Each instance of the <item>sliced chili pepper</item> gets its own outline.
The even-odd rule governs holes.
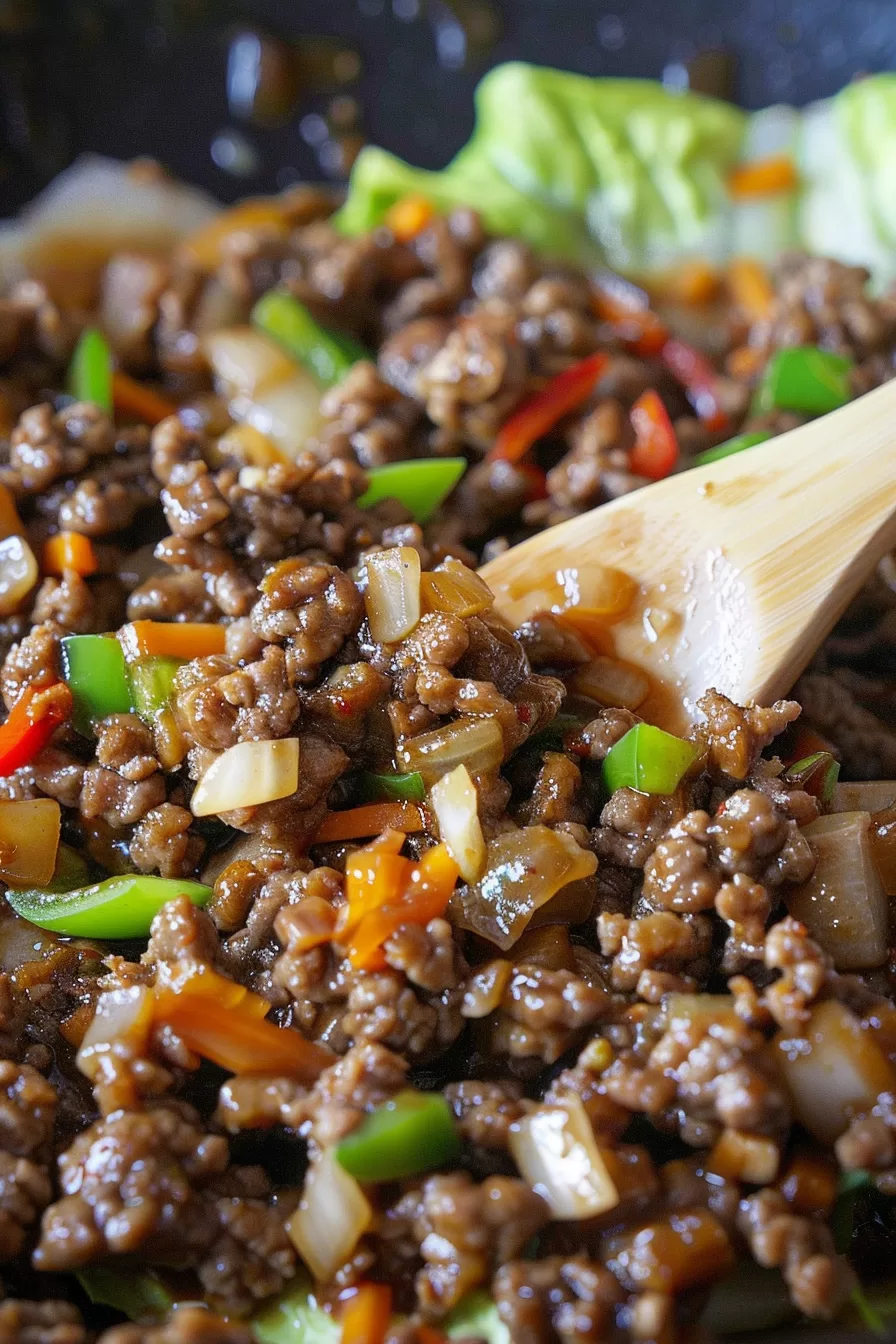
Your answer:
[[[765,431],[755,431],[735,436],[721,444],[697,455],[694,461],[697,466],[707,465],[739,453],[768,440],[772,435]]]
[[[114,407],[117,412],[154,426],[178,411],[175,404],[122,371],[115,371],[112,377],[112,394]]]
[[[527,488],[525,498],[526,503],[547,499],[549,495],[546,473],[535,464],[523,462],[518,464],[516,468],[518,474],[524,477],[527,483]]]
[[[340,1344],[384,1344],[391,1318],[392,1304],[392,1290],[388,1285],[376,1283],[362,1283],[352,1298],[348,1301],[342,1311]]]
[[[547,433],[565,416],[582,404],[592,392],[598,379],[607,366],[608,358],[605,354],[596,353],[578,362],[552,379],[543,390],[524,403],[502,427],[488,456],[490,460],[520,461],[534,444]]]
[[[49,538],[43,548],[41,568],[45,574],[62,575],[66,570],[73,571],[83,577],[94,574],[98,568],[97,557],[91,540],[82,534],[70,531],[63,531]]]
[[[14,704],[5,723],[0,728],[0,777],[7,777],[17,769],[30,763],[49,742],[57,727],[72,714],[72,692],[62,683],[54,683],[48,686],[30,686],[25,688]]]
[[[661,357],[665,365],[685,389],[700,420],[713,432],[721,432],[728,426],[729,418],[719,401],[717,393],[718,375],[709,360],[700,352],[686,343],[674,339],[666,341],[662,348]]]
[[[592,307],[596,316],[614,325],[614,334],[626,347],[643,356],[656,355],[668,338],[668,330],[649,305],[649,295],[630,281],[612,272],[604,272],[593,279]]]
[[[671,473],[679,460],[679,447],[674,428],[661,398],[654,389],[647,389],[635,402],[629,415],[637,438],[629,456],[630,469],[634,474],[658,481]]]
[[[342,1167],[363,1184],[403,1180],[451,1161],[459,1154],[460,1144],[452,1111],[441,1092],[427,1093],[408,1088],[375,1109],[336,1147],[336,1157]]]

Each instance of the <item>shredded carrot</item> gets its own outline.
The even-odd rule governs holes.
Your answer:
[[[365,916],[385,905],[399,900],[410,880],[413,867],[412,861],[395,852],[369,846],[357,851],[349,857],[346,866],[346,904],[341,908],[337,928],[337,935],[341,941],[351,936]],[[402,844],[405,837],[401,833],[391,832],[395,836],[400,835]]]
[[[730,194],[737,199],[747,199],[781,194],[794,191],[798,184],[798,176],[795,164],[791,157],[785,154],[779,154],[739,165],[729,174],[728,185]]]
[[[765,268],[757,261],[751,258],[740,257],[732,259],[728,268],[728,283],[731,295],[735,303],[751,321],[763,320],[769,316],[774,298],[774,290]]]
[[[392,829],[406,832],[417,832],[425,829],[425,817],[421,806],[408,802],[384,802],[361,806],[345,811],[331,813],[316,833],[313,843],[318,843],[365,838]]]
[[[63,531],[49,538],[45,544],[42,556],[42,569],[45,574],[62,575],[65,570],[74,571],[81,576],[85,577],[95,573],[99,567],[92,541],[82,534],[70,531]]]
[[[113,375],[112,384],[114,409],[120,414],[132,417],[149,425],[154,426],[171,415],[176,414],[177,407],[170,401],[122,371],[115,371]]]
[[[405,243],[411,241],[426,228],[435,216],[436,212],[431,202],[421,195],[411,194],[395,202],[386,212],[384,222],[399,242]]]
[[[127,659],[133,661],[152,656],[164,656],[179,657],[187,660],[223,653],[225,649],[225,626],[208,623],[184,622],[160,622],[148,620],[138,620],[122,627],[118,634]]]
[[[718,270],[703,259],[694,258],[683,261],[663,275],[658,282],[657,288],[662,298],[690,306],[701,306],[709,303],[717,296],[720,286],[720,276]]]
[[[756,347],[745,345],[736,348],[730,352],[725,361],[726,370],[729,375],[739,380],[750,380],[758,374],[762,366],[764,358],[763,352]]]
[[[369,1282],[360,1285],[356,1293],[346,1304],[341,1314],[341,1344],[384,1344],[391,1318],[392,1304],[392,1290],[388,1285]]]
[[[176,964],[177,970],[173,977],[163,969],[159,973],[159,987],[174,993],[185,993],[195,998],[205,999],[229,1009],[237,1009],[249,1016],[264,1019],[270,1009],[270,1003],[260,995],[221,974],[205,963],[187,959]]]
[[[428,924],[430,920],[441,917],[446,909],[460,871],[443,843],[427,851],[418,864],[412,864],[409,880],[396,898],[368,911],[358,923],[349,943],[349,959],[356,969],[372,970],[381,969],[384,964],[382,948],[388,938],[406,924]]]
[[[4,485],[0,484],[0,540],[10,536],[21,536],[24,532],[23,525],[19,517],[14,498],[10,490]]]
[[[166,989],[156,990],[154,1014],[157,1025],[167,1027],[191,1050],[234,1074],[286,1076],[311,1084],[335,1059],[331,1052],[307,1040],[294,1029],[281,1027],[254,1014],[254,1010],[243,1005],[229,1006],[204,995],[191,993],[187,985],[180,990]]]

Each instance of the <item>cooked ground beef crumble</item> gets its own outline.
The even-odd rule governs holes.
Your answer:
[[[589,277],[485,232],[471,209],[432,219],[415,237],[338,235],[323,195],[296,190],[281,202],[286,230],[242,228],[214,265],[120,253],[105,265],[95,313],[74,312],[33,278],[13,288],[0,310],[0,479],[35,556],[59,534],[89,540],[94,564],[44,565],[2,609],[0,689],[9,716],[38,705],[54,731],[0,777],[0,805],[54,801],[72,874],[59,892],[114,877],[166,879],[175,885],[141,935],[34,929],[5,903],[0,929],[0,1340],[14,1344],[84,1344],[95,1336],[90,1273],[146,1276],[162,1296],[100,1334],[101,1344],[246,1344],[263,1303],[314,1278],[317,1304],[335,1316],[373,1283],[390,1285],[393,1344],[430,1344],[470,1292],[486,1292],[513,1344],[619,1339],[669,1344],[698,1317],[710,1288],[748,1258],[781,1275],[796,1311],[809,1318],[836,1318],[857,1282],[832,1213],[838,1172],[866,1175],[865,1195],[896,1192],[896,1048],[889,953],[851,962],[788,911],[822,862],[811,826],[832,807],[813,770],[787,769],[798,758],[829,751],[852,780],[896,777],[896,712],[892,660],[896,572],[888,559],[785,702],[742,708],[709,689],[692,735],[693,763],[665,795],[604,787],[603,762],[640,721],[634,709],[585,697],[570,684],[596,653],[583,628],[545,611],[512,632],[471,573],[480,561],[538,530],[640,486],[630,410],[648,388],[659,393],[676,431],[681,467],[735,432],[787,428],[801,417],[750,410],[752,387],[776,350],[809,342],[851,357],[856,395],[891,376],[896,339],[894,298],[869,298],[862,271],[816,258],[783,258],[767,318],[750,323],[730,302],[707,310],[724,431],[701,422],[671,371],[598,314]],[[301,450],[285,457],[259,429],[252,440],[209,355],[210,311],[239,329],[262,294],[280,286],[323,324],[371,352],[328,390]],[[408,1174],[348,1182],[365,1211],[338,1253],[309,1249],[300,1218],[343,1145],[412,1090],[439,1096],[453,1131],[446,1153]],[[66,637],[135,632],[140,621],[185,633],[162,704],[73,719]],[[110,412],[62,393],[74,344],[88,321],[108,331],[118,370],[143,380],[162,413]],[[591,392],[518,462],[489,455],[501,426],[552,378],[599,351],[608,359]],[[838,1124],[815,1122],[789,1062],[821,1024],[865,1054]],[[370,470],[395,462],[453,457],[468,465],[452,494],[423,524],[391,497],[364,508]],[[398,554],[430,580],[462,584],[466,602],[431,601],[392,639],[371,612],[378,561]],[[564,1209],[534,1137],[549,1124],[602,1172],[613,1197]],[[236,750],[296,743],[299,768],[289,787],[259,799],[232,785]],[[358,890],[364,865],[409,883],[421,906],[387,904],[375,946],[362,956]],[[464,761],[475,857],[464,868],[432,786]],[[847,806],[885,833],[893,798]],[[520,855],[529,863],[526,892],[499,890]],[[419,771],[427,796],[375,792]],[[512,926],[487,925],[488,904],[504,901]],[[375,808],[366,830],[342,824],[359,807]],[[246,1048],[214,1036],[215,1010]],[[561,866],[549,899],[532,895]],[[223,760],[230,784],[211,787]]]

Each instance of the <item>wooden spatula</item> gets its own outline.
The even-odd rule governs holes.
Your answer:
[[[610,567],[622,570],[638,582],[638,595],[623,620],[613,627],[617,654],[650,672],[654,688],[638,712],[652,722],[678,732],[697,717],[696,700],[712,686],[739,702],[766,702],[785,694],[883,554],[896,543],[896,380],[826,416],[737,455],[674,476],[538,534],[488,563],[481,572],[497,596],[497,607],[515,626],[537,611],[576,603],[592,608]]]

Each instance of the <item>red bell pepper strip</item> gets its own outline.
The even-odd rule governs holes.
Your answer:
[[[518,473],[527,481],[526,503],[542,500],[549,498],[546,473],[533,463],[522,463],[517,466]]]
[[[7,777],[17,769],[30,763],[47,744],[58,726],[70,716],[72,707],[72,695],[65,683],[57,682],[50,685],[26,687],[15,702],[6,721],[0,728],[0,777]]]
[[[635,402],[629,415],[637,438],[629,456],[630,470],[634,473],[652,480],[659,480],[669,475],[677,464],[679,456],[679,447],[673,426],[662,400],[654,389],[647,389]]]
[[[502,427],[488,456],[489,460],[520,461],[537,440],[547,433],[566,415],[583,403],[591,393],[608,360],[606,354],[596,353],[578,362],[555,377],[538,393],[524,403]]]
[[[614,334],[624,345],[635,353],[647,357],[658,354],[668,339],[669,333],[657,314],[650,307],[647,292],[613,272],[604,272],[593,278],[592,309],[596,316],[614,326]]]
[[[685,389],[698,416],[707,428],[713,432],[722,432],[728,427],[729,417],[720,403],[717,392],[718,375],[709,360],[695,348],[677,340],[668,340],[662,348],[661,357],[665,365]]]

